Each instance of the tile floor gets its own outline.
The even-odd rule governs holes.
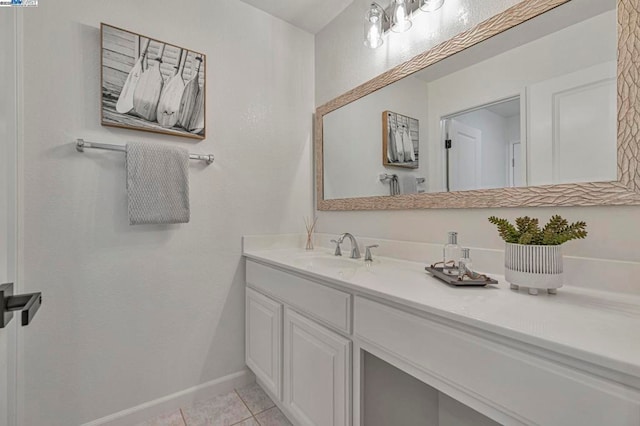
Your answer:
[[[198,401],[191,405],[147,421],[136,426],[247,426],[293,426],[262,389],[256,383],[209,400]]]

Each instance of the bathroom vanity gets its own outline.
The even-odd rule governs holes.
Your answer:
[[[452,288],[424,273],[424,264],[385,257],[376,259],[368,266],[364,261],[335,256],[329,247],[309,252],[302,249],[254,244],[245,237],[246,279],[246,362],[262,386],[296,425],[362,425],[363,376],[362,361],[366,351],[499,423],[507,425],[640,425],[640,307],[637,298],[575,287],[563,287],[556,296],[534,297],[511,290],[500,276],[498,285],[484,288]]]
[[[254,237],[244,240],[246,264],[246,363],[277,404],[295,424],[325,426],[364,425],[368,387],[363,362],[370,354],[499,423],[509,425],[640,425],[640,299],[636,287],[638,272],[636,259],[619,263],[574,257],[565,263],[565,277],[580,287],[565,285],[557,294],[534,298],[509,288],[501,276],[497,286],[482,288],[451,288],[425,273],[426,261],[440,259],[440,255],[403,260],[419,243],[380,243],[390,257],[378,257],[370,264],[335,256],[326,238],[313,253],[302,250],[304,242],[287,239],[258,243]],[[317,211],[496,208],[505,207],[640,205],[637,122],[640,115],[637,67],[639,0],[525,0],[316,108],[314,133],[316,206]],[[394,138],[389,126],[413,128],[411,135],[417,168],[402,168],[384,141]],[[503,270],[503,252],[494,249],[476,264],[484,272]],[[389,111],[414,121],[388,120]],[[401,211],[385,224],[401,221]],[[622,292],[608,291],[615,287],[626,287]],[[478,224],[459,224],[469,230]],[[494,128],[488,121],[504,123]],[[435,230],[441,224],[427,222]]]

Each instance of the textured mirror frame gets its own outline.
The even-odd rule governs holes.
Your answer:
[[[317,108],[315,116],[315,144],[316,184],[317,208],[322,211],[450,208],[482,208],[505,207],[628,205],[640,205],[640,63],[636,59],[640,50],[640,0],[617,0],[618,32],[618,57],[617,74],[618,108],[617,152],[618,181],[551,185],[452,192],[430,193],[324,200],[323,140],[323,116],[337,109],[426,67],[572,0],[524,0],[511,8],[446,41]]]

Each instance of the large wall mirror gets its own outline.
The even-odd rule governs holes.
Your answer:
[[[527,0],[318,108],[316,116],[316,149],[318,209],[328,210],[384,209],[571,205],[640,204],[638,120],[638,59],[635,55],[640,49],[638,19],[640,0]]]

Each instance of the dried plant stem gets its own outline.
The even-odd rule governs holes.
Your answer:
[[[313,222],[310,218],[304,217],[305,227],[306,227],[307,235],[306,250],[312,250],[314,249],[313,242],[313,235],[317,221],[317,217],[313,218]]]

